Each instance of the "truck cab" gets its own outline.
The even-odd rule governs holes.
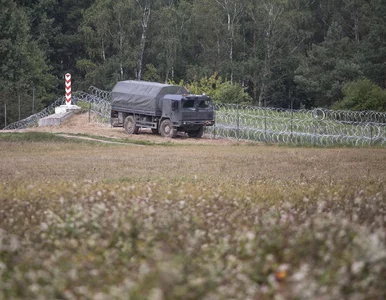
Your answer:
[[[204,126],[214,126],[214,111],[211,98],[205,95],[186,95],[166,95],[162,100],[162,116],[159,128],[161,135],[168,136],[168,134],[165,135],[164,129],[162,125],[163,120],[169,120],[175,131],[186,132],[191,137],[200,138],[203,134]],[[175,133],[171,132],[171,136],[175,135]]]

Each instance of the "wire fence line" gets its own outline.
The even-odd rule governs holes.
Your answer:
[[[278,143],[308,145],[352,145],[356,146],[375,145],[386,146],[386,113],[371,111],[360,112],[339,110],[331,110],[318,108],[313,110],[296,110],[276,108],[265,108],[232,104],[215,104],[216,116],[216,125],[211,127],[206,127],[205,136],[213,139],[222,138],[253,141],[271,143]],[[111,98],[111,92],[101,90],[95,87],[90,87],[88,92],[75,92],[72,96],[74,104],[78,104],[84,109],[88,109],[90,113],[90,121],[106,124],[110,124]],[[61,97],[44,110],[25,119],[9,125],[3,129],[17,129],[36,126],[38,120],[53,113],[56,107],[65,103],[65,98]]]
[[[324,109],[304,110],[297,110],[270,108],[265,108],[235,105],[221,105],[216,105],[216,126],[206,128],[207,134],[214,138],[218,137],[245,140],[250,140],[273,143],[328,145],[342,144],[359,146],[370,145],[379,145],[386,146],[386,113],[376,112],[366,112],[336,111]]]
[[[103,123],[107,122],[107,117],[109,120],[110,116],[111,105],[110,102],[111,96],[111,92],[105,91],[100,90],[94,87],[90,87],[89,93],[83,92],[72,92],[72,100],[73,104],[79,104],[84,107],[86,103],[87,104],[85,108],[89,109],[93,114],[93,121],[100,121]],[[3,130],[23,129],[30,127],[37,126],[39,120],[56,112],[54,108],[65,104],[65,96],[59,98],[50,105],[41,111],[26,118],[17,122],[12,123],[3,128]]]

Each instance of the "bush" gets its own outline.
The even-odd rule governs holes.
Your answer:
[[[381,88],[377,85],[372,83],[369,79],[365,78],[355,81],[351,82],[345,85],[343,90],[344,96],[343,100],[335,104],[333,108],[336,109],[346,109],[360,111],[369,110],[382,111],[386,111],[386,91]]]
[[[215,73],[210,77],[204,77],[197,81],[194,81],[190,83],[185,83],[183,80],[178,83],[170,82],[173,84],[177,84],[185,87],[193,94],[202,94],[204,93],[211,97],[215,103],[231,103],[246,104],[250,104],[252,99],[245,91],[243,87],[231,83],[227,81],[223,81],[221,76],[219,76]]]

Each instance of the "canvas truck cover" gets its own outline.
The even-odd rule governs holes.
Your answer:
[[[162,104],[159,103],[165,94],[183,94],[188,92],[184,87],[145,81],[119,81],[114,87],[112,91],[112,109],[131,110],[143,113],[147,113],[157,115],[161,114],[162,110]]]

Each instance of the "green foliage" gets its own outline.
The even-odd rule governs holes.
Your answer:
[[[199,80],[188,83],[180,82],[179,85],[184,86],[193,94],[202,94],[204,93],[210,96],[214,102],[221,103],[230,103],[247,104],[251,104],[251,98],[245,91],[241,86],[235,85],[227,81],[223,81],[222,77],[215,73],[210,77],[203,77]],[[175,83],[171,81],[172,84],[176,84]]]
[[[35,111],[42,109],[42,103],[52,96],[51,92],[55,86],[54,76],[50,74],[51,69],[47,64],[44,52],[40,49],[37,41],[33,39],[29,27],[30,22],[24,9],[19,7],[11,0],[3,0],[1,3],[2,7],[0,14],[0,56],[2,59],[0,61],[0,106],[3,112],[4,103],[7,105],[7,122],[8,124],[17,120],[19,113],[19,106],[18,104],[20,96],[20,117],[24,118],[30,115],[32,111],[32,102],[33,94],[35,94],[35,101],[34,105]],[[0,118],[0,129],[4,124],[4,118]]]
[[[217,92],[217,100],[219,103],[240,104],[251,104],[252,100],[250,96],[245,92],[245,89],[238,85],[232,84],[229,82],[224,82],[219,88]]]
[[[29,132],[27,133],[4,133],[0,134],[0,141],[15,142],[66,142],[69,140],[51,133],[37,132]]]
[[[217,101],[229,102],[233,100],[261,106],[298,107],[303,103],[309,108],[317,106],[329,107],[344,96],[342,90],[346,83],[356,80],[364,76],[381,87],[386,85],[385,63],[386,47],[386,8],[381,0],[348,0],[343,3],[331,1],[241,0],[196,1],[126,0],[44,0],[38,1],[2,0],[2,9],[0,13],[0,44],[1,66],[0,107],[7,101],[8,113],[8,124],[18,118],[18,94],[22,97],[22,119],[32,112],[30,101],[33,88],[36,96],[36,108],[45,106],[63,94],[65,73],[71,72],[73,80],[73,90],[85,90],[91,85],[110,90],[118,80],[136,79],[143,68],[142,79],[160,82],[175,81],[196,82],[215,73],[236,85],[225,86],[221,92],[208,90]],[[236,86],[242,82],[252,100],[244,95]],[[150,14],[146,27],[143,22],[146,11]],[[0,128],[4,119],[0,109]],[[204,85],[197,92],[207,89]]]
[[[90,102],[82,101],[77,101],[76,104],[78,106],[81,108],[81,111],[88,111],[90,108],[91,103]]]
[[[147,64],[145,67],[144,73],[143,76],[143,80],[148,81],[156,82],[160,82],[161,80],[160,75],[159,77],[158,71],[154,65],[152,64]]]
[[[96,69],[97,65],[92,61],[88,59],[81,59],[76,62],[76,68],[87,73],[92,71]]]
[[[372,83],[369,79],[366,78],[355,81],[346,84],[343,89],[344,97],[342,101],[336,103],[334,106],[335,109],[346,109],[360,111],[368,110],[381,111],[386,111],[386,91],[382,89],[377,85]]]
[[[308,52],[308,56],[302,62],[296,72],[295,81],[302,90],[307,94],[314,99],[314,103],[318,106],[329,106],[341,99],[344,85],[349,82],[358,78],[361,74],[360,66],[354,61],[354,51],[352,42],[347,38],[343,36],[342,28],[337,23],[333,23],[330,27],[325,41],[319,45],[313,45],[312,50]]]

